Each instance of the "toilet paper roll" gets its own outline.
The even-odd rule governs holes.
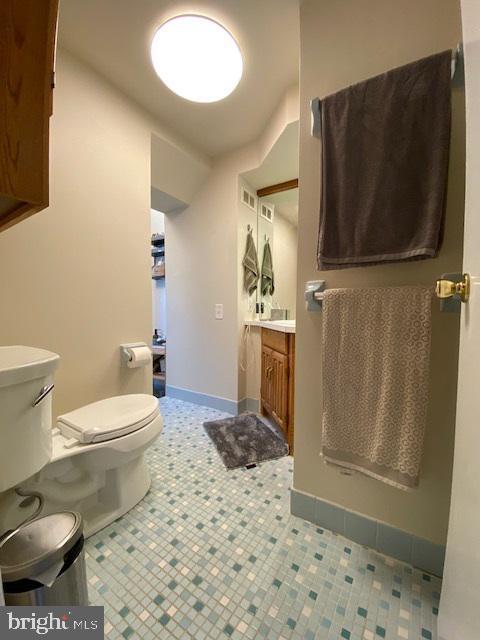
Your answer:
[[[136,368],[146,366],[151,364],[152,360],[151,351],[148,346],[141,346],[137,347],[129,347],[127,351],[129,358],[126,365],[130,368]]]

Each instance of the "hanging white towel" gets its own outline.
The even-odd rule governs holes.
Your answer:
[[[326,290],[323,301],[323,387],[322,454],[327,462],[356,470],[399,488],[408,489],[418,485],[427,411],[431,328],[431,302],[433,289],[425,287],[410,287],[339,289]]]

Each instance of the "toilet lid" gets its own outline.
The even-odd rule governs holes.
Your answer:
[[[92,443],[105,441],[122,436],[137,430],[151,422],[159,413],[158,399],[153,396],[145,394],[133,394],[109,398],[89,404],[71,412],[58,417],[57,425],[62,434],[69,438],[73,437],[83,443]]]

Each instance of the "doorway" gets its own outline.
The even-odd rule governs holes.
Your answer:
[[[151,208],[151,247],[152,267],[151,271],[152,285],[152,337],[153,393],[158,398],[164,397],[166,393],[166,359],[167,337],[166,314],[166,282],[165,259],[165,216],[163,212]]]

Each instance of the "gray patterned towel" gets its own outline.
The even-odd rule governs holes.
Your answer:
[[[247,235],[245,254],[242,262],[244,269],[244,289],[250,296],[256,291],[259,278],[259,270],[257,253],[252,231],[250,230]]]
[[[263,296],[269,295],[273,295],[275,290],[274,283],[273,259],[269,241],[267,238],[264,247],[262,263],[261,284],[261,292]]]
[[[325,292],[323,303],[323,419],[322,454],[326,461],[350,469],[356,470],[399,488],[408,489],[418,485],[427,411],[428,395],[432,288],[419,286],[387,288],[330,289]]]

